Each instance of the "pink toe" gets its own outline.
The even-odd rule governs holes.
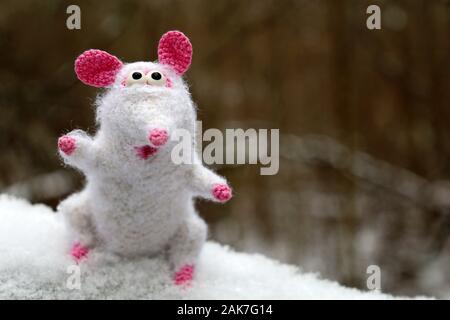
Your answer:
[[[221,202],[225,202],[232,198],[232,192],[230,187],[226,184],[216,184],[213,188],[212,192],[214,197]]]
[[[168,140],[169,137],[168,134],[167,130],[163,129],[153,129],[150,133],[148,138],[152,144],[153,145],[157,147],[164,145]]]
[[[140,158],[145,160],[154,155],[157,151],[157,149],[148,145],[144,145],[146,146],[135,147],[136,155]]]
[[[88,252],[89,254],[89,250],[88,248],[83,246],[78,242],[77,242],[72,246],[71,253],[71,254],[74,259],[77,263],[81,261],[82,259],[87,258]]]
[[[173,279],[175,284],[178,285],[183,285],[190,284],[190,283],[193,279],[194,269],[194,265],[187,264],[183,266],[174,274],[174,275]]]
[[[58,147],[61,151],[67,155],[70,155],[75,151],[76,147],[76,140],[70,136],[64,135],[58,139]]]

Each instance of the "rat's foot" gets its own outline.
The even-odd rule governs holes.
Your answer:
[[[69,155],[70,155],[75,151],[76,147],[76,141],[74,138],[67,135],[64,135],[58,139],[58,147],[64,154]]]
[[[156,147],[160,147],[167,143],[169,136],[168,131],[165,129],[158,128],[151,130],[151,131],[148,137],[148,138],[151,144]]]
[[[82,260],[86,258],[89,252],[89,248],[85,247],[78,242],[76,242],[72,247],[71,252],[70,252],[76,263],[78,263]]]
[[[232,198],[232,192],[230,187],[226,184],[217,184],[213,186],[212,193],[214,197],[214,198],[221,202],[225,202]]]
[[[173,278],[174,284],[180,286],[190,286],[192,279],[193,281],[194,265],[187,264],[183,266],[174,274]]]

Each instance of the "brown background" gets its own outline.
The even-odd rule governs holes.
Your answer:
[[[21,1],[0,2],[0,190],[55,206],[60,199],[82,185],[82,177],[70,169],[63,168],[56,152],[56,138],[75,127],[95,132],[93,103],[98,90],[82,85],[73,74],[73,62],[77,55],[88,48],[98,48],[108,51],[126,61],[155,60],[157,40],[167,30],[180,29],[190,37],[194,45],[194,61],[187,76],[204,128],[280,128],[280,172],[274,176],[259,176],[259,165],[221,166],[219,172],[228,177],[235,191],[235,199],[223,206],[201,202],[198,208],[210,224],[211,238],[249,252],[259,252],[351,286],[365,288],[367,265],[376,264],[382,268],[382,291],[411,295],[424,294],[450,298],[450,211],[450,143],[449,135],[450,111],[450,2],[442,0],[336,1],[332,0],[170,1]],[[382,30],[371,31],[366,28],[366,7],[376,3],[382,8]],[[66,9],[69,4],[79,4],[82,14],[82,30],[66,29]]]

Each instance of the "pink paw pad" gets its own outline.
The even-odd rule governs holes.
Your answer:
[[[226,184],[216,184],[213,188],[212,192],[214,197],[221,202],[225,202],[232,198],[232,192],[230,187]]]
[[[193,279],[194,269],[194,265],[190,265],[186,264],[187,265],[182,266],[174,275],[173,279],[176,285],[180,285],[189,284]]]
[[[64,154],[69,155],[70,155],[75,151],[76,147],[76,140],[73,138],[69,136],[66,135],[61,137],[58,140],[58,147]]]
[[[73,246],[70,253],[71,253],[72,256],[77,263],[81,261],[82,259],[87,258],[88,252],[89,254],[89,249],[83,246],[79,243],[78,242],[73,245]]]
[[[157,149],[148,145],[144,145],[146,146],[135,147],[136,155],[140,158],[144,160],[145,160],[154,155],[157,151]]]
[[[163,145],[167,142],[169,137],[168,134],[167,130],[163,129],[153,129],[150,133],[148,137],[149,140],[154,146],[159,147]]]

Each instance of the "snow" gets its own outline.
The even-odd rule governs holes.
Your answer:
[[[163,257],[145,258],[131,261],[121,259],[105,253],[92,251],[88,260],[80,265],[80,288],[70,287],[78,273],[72,269],[74,265],[71,258],[67,253],[68,244],[65,235],[65,229],[61,219],[49,207],[42,205],[32,205],[24,200],[5,195],[0,195],[0,299],[191,299],[391,299],[395,297],[377,292],[366,292],[341,286],[337,283],[321,279],[318,275],[302,272],[295,266],[284,265],[258,254],[238,253],[227,247],[213,242],[208,242],[202,252],[197,268],[196,279],[190,288],[180,288],[172,285],[168,265]]]

